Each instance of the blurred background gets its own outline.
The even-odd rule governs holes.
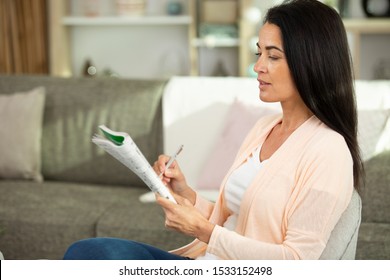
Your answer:
[[[73,76],[138,78],[147,79],[164,79],[173,76],[252,76],[255,58],[257,35],[264,15],[269,7],[283,2],[275,0],[33,0],[0,0],[0,74],[44,74],[67,77]],[[348,35],[356,78],[368,80],[379,79],[390,79],[390,0],[335,0],[324,2],[338,10],[343,18]]]

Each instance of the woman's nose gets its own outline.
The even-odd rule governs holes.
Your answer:
[[[254,65],[254,70],[256,73],[265,72],[266,70],[265,65],[264,67],[264,63],[261,57],[262,56],[259,56],[255,64]]]

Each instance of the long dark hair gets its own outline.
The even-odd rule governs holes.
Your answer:
[[[349,148],[353,161],[354,185],[357,190],[363,185],[364,170],[357,139],[357,114],[353,80],[352,62],[345,29],[339,14],[332,8],[316,0],[289,0],[268,10],[264,21],[278,26],[281,31],[284,49],[289,68],[300,95],[307,107],[324,123],[329,127],[343,136]]]

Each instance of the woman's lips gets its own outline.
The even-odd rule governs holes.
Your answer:
[[[264,81],[260,79],[258,79],[259,83],[260,90],[261,89],[268,87],[267,86],[271,85],[271,84]]]

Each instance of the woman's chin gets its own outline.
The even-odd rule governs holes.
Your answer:
[[[275,100],[265,92],[260,91],[259,98],[262,102],[270,103],[275,102],[277,102],[277,100]]]

